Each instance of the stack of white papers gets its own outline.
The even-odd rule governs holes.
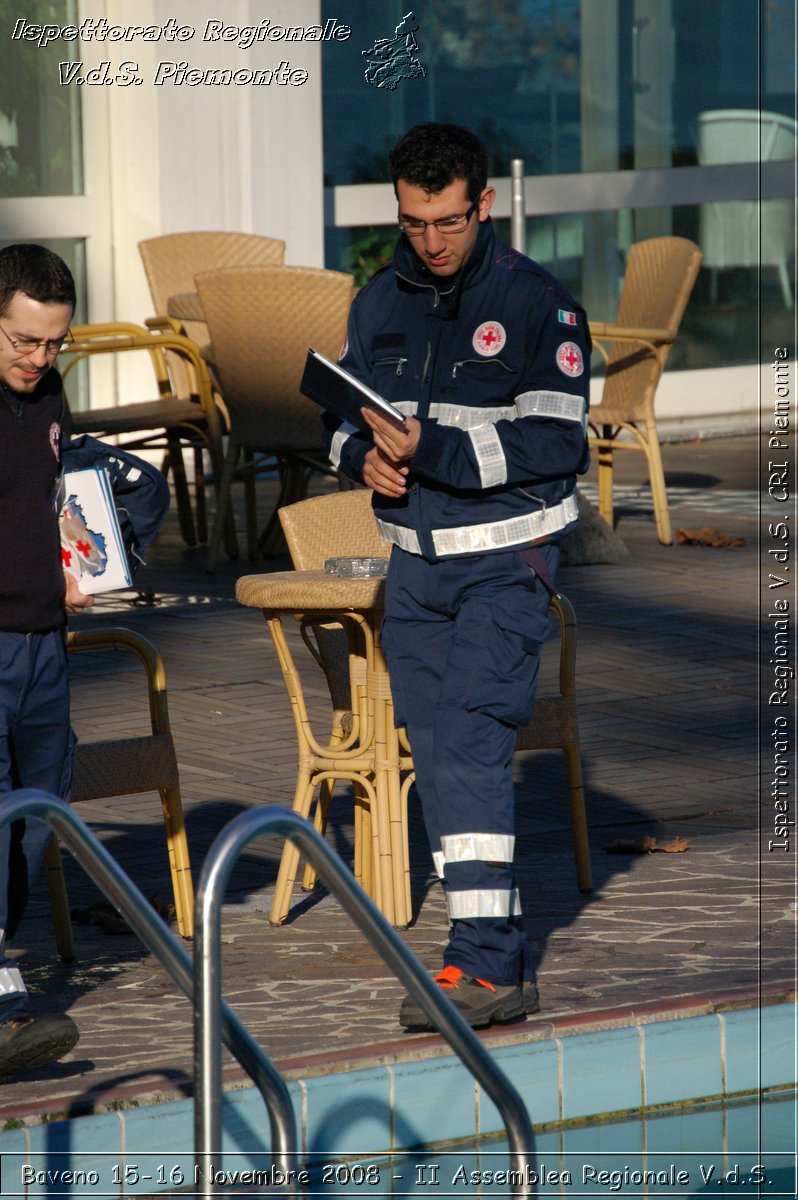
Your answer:
[[[132,581],[107,471],[103,467],[64,473],[64,501],[59,519],[63,568],[76,578],[80,591],[86,594],[95,594],[132,586]]]

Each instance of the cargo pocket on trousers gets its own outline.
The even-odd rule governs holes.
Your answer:
[[[471,643],[472,657],[466,692],[466,709],[482,712],[510,725],[522,725],[529,721],[533,706],[541,643],[529,634],[529,624],[526,614],[514,614],[494,605],[485,605],[481,627],[482,636]]]

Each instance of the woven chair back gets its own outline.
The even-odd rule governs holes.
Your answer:
[[[298,570],[321,570],[328,557],[374,556],[387,558],[390,554],[391,544],[381,539],[371,506],[372,490],[360,488],[312,498],[280,508],[279,515],[293,565]]]
[[[275,452],[319,448],[323,436],[318,406],[300,394],[299,387],[308,349],[311,345],[330,358],[337,358],[345,338],[348,314],[353,294],[353,278],[347,274],[317,268],[245,266],[206,271],[196,275],[196,285],[207,320],[214,362],[236,442],[247,449]]]
[[[269,265],[278,266],[283,263],[285,244],[283,240],[246,233],[223,231],[195,231],[164,235],[141,241],[138,245],[154,306],[155,312],[160,315],[166,314],[168,300],[172,295],[195,292],[194,276],[202,270],[233,265]],[[186,322],[185,333],[202,345],[208,341],[207,327],[201,322]]]
[[[701,249],[690,240],[671,236],[644,240],[631,246],[616,322],[619,326],[641,329],[667,329],[675,338],[702,262]],[[668,347],[663,347],[658,359],[634,345],[615,342],[610,352],[601,407],[618,414],[619,419],[634,420],[653,418],[654,395],[668,354]]]

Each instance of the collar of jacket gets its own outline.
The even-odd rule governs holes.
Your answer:
[[[492,221],[489,217],[485,222],[480,222],[477,239],[464,267],[455,275],[441,281],[427,268],[413,249],[408,238],[402,234],[395,248],[393,266],[396,277],[410,286],[420,289],[432,289],[443,300],[456,311],[461,292],[478,284],[493,260],[496,238]]]

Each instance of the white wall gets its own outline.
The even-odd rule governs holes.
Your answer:
[[[90,235],[90,320],[142,320],[153,311],[137,248],[138,240],[166,233],[195,229],[227,229],[258,233],[286,240],[286,262],[322,267],[324,253],[321,100],[321,54],[319,42],[260,42],[245,50],[234,42],[203,42],[206,21],[221,18],[229,26],[257,25],[267,15],[272,25],[310,26],[320,23],[320,0],[242,0],[170,0],[169,5],[153,0],[82,0],[79,17],[105,17],[112,25],[161,25],[170,18],[196,31],[186,42],[80,43],[80,54],[88,68],[104,60],[137,62],[141,85],[81,88],[88,187],[111,183],[109,200],[96,213]],[[276,69],[283,59],[309,75],[302,85],[154,85],[159,62],[186,61],[192,69]],[[92,403],[109,404],[115,392],[123,401],[146,395],[150,380],[145,365],[123,358],[93,363]]]

